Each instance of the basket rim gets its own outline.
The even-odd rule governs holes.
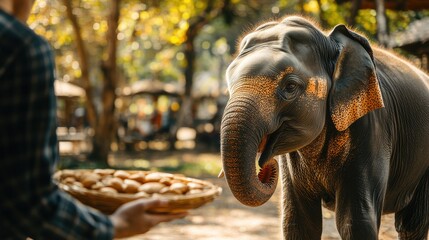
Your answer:
[[[215,197],[220,195],[222,191],[222,188],[208,181],[172,174],[174,173],[168,173],[153,171],[138,170],[134,170],[112,169],[115,170],[119,170],[129,172],[143,172],[150,173],[155,172],[159,173],[168,174],[172,176],[176,179],[183,180],[188,182],[192,182],[201,184],[208,187],[202,192],[189,195],[170,195],[156,194],[156,198],[159,199],[173,201],[179,201],[194,200],[200,198],[211,197]],[[128,193],[102,193],[102,192],[75,185],[70,185],[62,183],[59,179],[56,179],[58,186],[62,189],[67,192],[72,191],[76,193],[88,195],[98,196],[106,198],[119,198],[128,200],[145,199],[149,199],[154,198],[153,195],[149,197],[141,196],[137,196],[136,194]],[[67,171],[82,171],[80,172],[89,171],[93,171],[96,169],[63,169],[56,172],[57,177],[60,177],[62,172]],[[101,170],[108,169],[105,168]]]

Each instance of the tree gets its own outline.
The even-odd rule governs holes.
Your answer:
[[[383,46],[387,46],[388,44],[389,39],[389,35],[387,19],[386,15],[385,8],[384,0],[376,0],[376,9],[377,29],[377,38],[379,43]]]
[[[86,49],[86,47],[82,36],[82,32],[81,27],[79,23],[75,14],[73,14],[73,9],[72,2],[67,0],[63,0],[63,2],[66,7],[66,12],[69,19],[72,25],[75,38],[76,46],[77,50],[77,54],[79,58],[79,64],[81,71],[82,84],[84,89],[86,93],[87,101],[85,102],[87,114],[87,116],[90,126],[96,126],[98,117],[97,118],[97,114],[96,107],[92,99],[94,99],[93,88],[90,83],[90,77],[89,70],[90,72],[89,59],[89,55]]]
[[[195,46],[195,40],[205,25],[209,23],[217,17],[221,15],[224,9],[228,9],[230,4],[230,0],[225,0],[218,2],[216,7],[216,0],[208,0],[206,6],[202,12],[193,17],[188,20],[188,28],[185,34],[184,48],[185,62],[184,74],[185,78],[185,91],[184,96],[182,102],[182,108],[178,118],[178,122],[176,127],[173,131],[173,138],[174,138],[179,127],[186,125],[191,125],[192,121],[192,90],[195,68],[196,53]]]
[[[221,70],[210,68],[221,56],[206,54],[214,49],[202,49],[201,41],[210,42],[210,48],[220,39],[229,46],[222,54],[229,55],[223,60],[226,65],[235,49],[237,39],[244,32],[263,20],[273,19],[298,12],[320,19],[322,26],[329,28],[344,21],[354,7],[351,3],[336,4],[334,0],[267,0],[262,4],[256,0],[207,0],[203,1],[183,0],[146,1],[130,0],[126,1],[76,0],[38,0],[35,9],[36,14],[30,17],[30,26],[49,40],[55,49],[58,77],[81,86],[85,88],[87,100],[85,104],[89,124],[94,131],[94,158],[106,162],[112,139],[115,132],[115,92],[117,88],[138,80],[150,78],[163,81],[174,82],[184,86],[185,94],[183,98],[182,113],[179,126],[193,124],[190,111],[195,72]],[[355,27],[374,40],[377,33],[376,11],[365,9],[357,12]],[[389,10],[385,12],[390,20],[387,24],[391,30],[404,29],[410,21],[416,18],[416,14],[408,12],[394,12]],[[212,75],[221,78],[223,74],[217,72]]]
[[[117,86],[117,31],[119,19],[120,4],[121,0],[112,0],[110,3],[110,13],[108,19],[108,30],[106,34],[106,57],[101,62],[100,67],[102,74],[103,83],[102,88],[102,109],[99,113],[95,107],[93,95],[93,87],[91,86],[89,74],[89,56],[82,35],[81,27],[76,16],[73,12],[72,2],[69,0],[62,0],[67,10],[67,15],[73,27],[74,33],[76,40],[76,47],[78,51],[80,65],[82,73],[82,83],[87,95],[86,107],[90,126],[94,129],[93,148],[91,158],[99,160],[107,164],[108,155],[110,151],[110,145],[115,132],[115,123],[114,114],[115,108],[114,104],[116,97],[115,91]]]
[[[350,14],[348,18],[347,19],[347,24],[350,26],[354,26],[356,22],[356,17],[358,14],[361,4],[362,0],[353,0],[352,5],[350,12]]]
[[[148,1],[144,4],[136,1],[130,1],[123,4],[119,1],[113,0],[107,3],[102,1],[71,0],[54,1],[55,9],[50,7],[46,1],[41,0],[35,9],[50,19],[54,15],[65,25],[45,24],[38,28],[44,34],[53,32],[57,37],[46,36],[52,43],[56,39],[68,39],[56,44],[58,62],[59,76],[64,76],[81,86],[85,89],[87,99],[85,103],[87,116],[89,124],[94,131],[92,159],[107,163],[107,157],[115,130],[114,107],[116,96],[115,91],[118,86],[118,70],[117,62],[125,63],[121,69],[126,77],[136,80],[141,79],[141,69],[150,69],[149,76],[165,77],[157,72],[162,70],[161,74],[168,72],[173,68],[180,67],[181,63],[165,68],[173,59],[168,59],[172,55],[161,56],[171,49],[175,49],[182,44],[187,47],[183,48],[186,63],[182,65],[186,88],[186,96],[191,96],[195,57],[194,40],[203,27],[219,15],[222,7],[226,1],[208,1],[207,4],[193,1]],[[139,49],[139,45],[145,46],[148,42],[142,39],[149,39],[152,43],[152,49],[145,49],[145,55],[129,53],[123,54],[131,49]],[[127,25],[134,20],[134,27],[118,30],[121,7],[127,17],[123,20]],[[129,41],[118,48],[118,40],[120,36],[127,35],[130,31]],[[145,57],[149,60],[148,64],[142,64],[141,59]],[[134,59],[139,72],[132,72],[137,69],[132,67]],[[64,19],[64,14],[70,23],[71,31]],[[162,9],[157,7],[162,4],[167,7]],[[33,18],[34,23],[40,19]],[[125,55],[133,55],[131,59]],[[62,9],[66,13],[61,15]],[[156,63],[160,60],[161,64]]]

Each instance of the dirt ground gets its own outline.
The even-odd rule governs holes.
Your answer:
[[[280,193],[279,189],[272,198],[264,205],[256,208],[247,207],[239,203],[233,196],[224,179],[210,178],[204,179],[222,187],[223,193],[214,201],[198,209],[191,211],[189,216],[183,219],[168,223],[164,223],[154,228],[144,235],[136,236],[126,240],[175,240],[179,239],[184,240],[261,240],[282,239],[280,228],[279,213]],[[334,217],[333,213],[324,209],[323,212],[324,220],[322,240],[333,240],[340,239],[335,226]],[[382,225],[380,229],[380,240],[392,240],[397,238],[393,223],[393,215],[385,215],[382,220]]]

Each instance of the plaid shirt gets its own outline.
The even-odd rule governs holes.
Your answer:
[[[0,170],[0,239],[24,239],[28,237],[36,239],[112,239],[113,227],[108,217],[94,210],[84,206],[56,187],[51,178],[55,168],[55,163],[58,158],[58,151],[56,135],[56,98],[54,92],[54,63],[50,46],[45,40],[35,34],[32,30],[4,11],[0,10]]]

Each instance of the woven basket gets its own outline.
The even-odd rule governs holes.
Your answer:
[[[123,204],[141,198],[153,198],[167,200],[168,204],[164,207],[151,209],[148,211],[156,213],[176,213],[183,212],[200,207],[212,201],[219,196],[222,191],[220,187],[216,186],[210,182],[171,174],[172,178],[176,180],[201,184],[205,187],[202,192],[188,195],[172,195],[154,194],[148,197],[143,197],[136,194],[120,193],[105,193],[80,186],[63,182],[64,178],[64,171],[67,171],[67,176],[72,172],[78,173],[91,172],[94,170],[84,169],[77,170],[62,170],[55,173],[54,178],[57,182],[59,188],[68,193],[84,204],[99,210],[104,213],[110,214]],[[151,173],[144,171],[125,171],[131,173]]]

